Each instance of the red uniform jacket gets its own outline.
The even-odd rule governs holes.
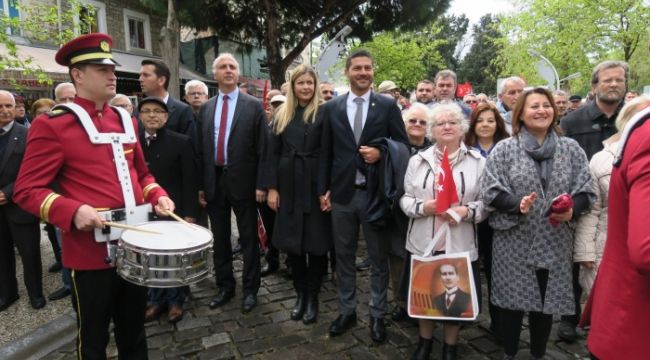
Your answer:
[[[103,269],[110,267],[104,260],[107,256],[106,245],[95,241],[92,232],[83,232],[74,228],[73,221],[74,214],[83,203],[99,209],[115,209],[124,207],[124,201],[114,162],[111,144],[92,144],[87,134],[81,124],[71,112],[58,116],[43,115],[35,119],[29,131],[25,156],[15,185],[14,202],[27,211],[60,228],[63,236],[63,262],[66,267],[81,270]],[[138,205],[143,204],[146,200],[156,205],[159,197],[166,194],[149,172],[139,143],[124,144],[124,153],[128,162],[135,200]],[[122,123],[117,113],[107,105],[100,111],[96,110],[94,102],[77,97],[74,102],[83,107],[88,113],[99,132],[114,132],[123,133]],[[137,132],[137,124],[133,118],[133,125]],[[56,192],[52,187],[56,183]]]
[[[583,323],[591,323],[588,341],[589,350],[600,360],[618,359],[635,360],[648,359],[650,355],[650,345],[648,331],[650,327],[650,229],[648,223],[650,216],[650,148],[650,119],[630,134],[620,167],[614,167],[610,182],[607,238],[603,258],[583,318]]]

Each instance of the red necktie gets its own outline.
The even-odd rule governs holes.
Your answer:
[[[225,138],[227,130],[228,110],[228,95],[223,95],[222,108],[220,124],[218,138],[216,150],[216,166],[225,166]]]

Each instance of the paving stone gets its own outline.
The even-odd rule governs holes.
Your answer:
[[[408,359],[407,355],[394,347],[383,347],[376,353],[378,354],[378,358],[387,360],[404,359]]]
[[[291,299],[295,298],[295,292],[292,290],[288,291],[283,291],[275,293],[271,293],[265,297],[270,301],[275,301],[280,300]]]
[[[358,342],[353,335],[349,332],[343,335],[335,337],[329,339],[328,346],[328,352],[337,352],[356,346]]]
[[[165,324],[159,324],[154,326],[148,327],[144,330],[146,330],[147,337],[152,337],[162,333],[171,332],[174,330],[173,325],[168,323],[163,323]]]
[[[292,290],[294,295],[295,295],[295,290],[293,290],[293,286],[292,283],[288,282],[283,282],[285,283],[280,283],[273,285],[268,286],[267,289],[270,293],[282,292],[283,291]]]
[[[398,329],[388,328],[387,331],[387,341],[395,346],[399,348],[408,346],[412,344],[417,341],[417,338],[413,339],[406,336]]]
[[[499,345],[485,337],[483,337],[470,341],[470,344],[483,353],[488,353],[493,352],[499,349],[500,347]]]
[[[202,328],[197,328],[179,331],[174,334],[174,339],[178,342],[182,342],[186,340],[201,338],[205,337],[205,336],[209,335],[209,329],[206,327],[200,327]]]
[[[279,323],[290,319],[290,314],[288,310],[286,309],[282,309],[282,310],[272,313],[266,315],[270,317],[272,323]]]
[[[201,352],[198,354],[198,358],[202,360],[204,359],[215,360],[229,360],[237,358],[230,345],[226,344],[222,345],[216,346]]]
[[[165,360],[165,356],[163,352],[160,350],[154,349],[148,351],[148,360]]]
[[[296,335],[295,334],[269,339],[269,341],[274,347],[279,348],[289,347],[303,343],[308,342],[305,336]]]
[[[165,357],[168,359],[174,359],[179,358],[182,356],[198,353],[204,349],[198,342],[192,341],[194,342],[183,343],[176,346],[165,351]]]
[[[282,334],[282,330],[280,324],[271,322],[273,323],[270,323],[258,326],[255,329],[255,333],[257,338],[276,337],[277,337]]]
[[[265,316],[256,314],[250,314],[246,316],[244,316],[238,320],[238,323],[242,325],[241,326],[249,328],[252,328],[256,326],[266,324],[270,322],[269,318]]]
[[[284,310],[284,309],[281,304],[277,303],[265,303],[267,304],[259,305],[257,306],[254,311],[255,313],[260,314],[267,315],[267,314],[276,312],[280,310]]]
[[[466,327],[461,330],[461,337],[470,340],[478,338],[486,335],[486,331],[478,327]]]
[[[206,317],[202,317],[198,318],[191,319],[185,318],[177,323],[176,322],[176,327],[178,331],[180,331],[197,328],[202,327],[209,327],[211,324],[210,319]]]
[[[202,338],[202,344],[205,349],[209,349],[209,348],[224,344],[227,344],[231,342],[231,339],[228,333],[224,332],[220,332],[222,333],[211,334],[213,335],[207,336]]]
[[[171,333],[166,333],[164,334],[163,334],[147,338],[147,344],[149,349],[157,349],[162,347],[165,345],[173,343],[173,338]]]
[[[589,352],[584,342],[578,342],[568,343],[561,341],[556,342],[557,347],[565,352],[574,354],[578,357],[584,357],[589,356]]]
[[[256,340],[240,343],[237,344],[237,348],[242,355],[245,356],[256,354],[267,351],[273,347],[266,341],[262,339],[263,340]]]
[[[375,360],[378,358],[377,357],[373,352],[369,352],[365,347],[359,346],[357,346],[352,348],[345,351],[345,354],[349,356],[351,359],[358,360]]]
[[[231,332],[231,336],[234,342],[238,343],[247,341],[252,340],[255,338],[255,334],[253,329],[245,328],[240,328],[236,329]]]

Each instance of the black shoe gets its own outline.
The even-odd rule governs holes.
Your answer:
[[[70,295],[71,294],[71,290],[65,287],[61,287],[49,295],[48,298],[50,301],[54,301],[62,299]]]
[[[263,266],[260,272],[260,276],[263,277],[265,277],[274,273],[278,271],[279,267],[279,265],[278,264],[268,263],[264,266]]]
[[[383,343],[386,339],[386,330],[384,320],[383,318],[377,318],[370,316],[370,338],[376,343]]]
[[[569,343],[576,341],[577,337],[577,333],[575,327],[572,323],[565,321],[561,321],[558,328],[557,334],[560,339]]]
[[[6,309],[11,306],[14,302],[18,300],[19,298],[18,294],[14,294],[14,295],[8,298],[0,298],[0,311],[2,311]]]
[[[319,302],[317,294],[311,294],[307,296],[307,303],[305,312],[303,316],[302,320],[305,325],[317,322],[317,320],[319,309]]]
[[[302,319],[305,309],[307,305],[307,296],[305,292],[303,291],[298,291],[297,293],[296,302],[293,308],[290,313],[290,319],[296,321]]]
[[[48,268],[48,272],[53,273],[59,272],[62,268],[62,266],[61,262],[58,261],[56,262]]]
[[[44,307],[46,305],[46,301],[44,297],[41,294],[41,296],[30,298],[30,303],[33,309],[40,309]]]
[[[356,313],[353,313],[349,315],[339,315],[331,324],[329,328],[329,335],[333,337],[334,336],[342,335],[344,333],[349,329],[356,325],[357,319]]]
[[[247,296],[246,294],[242,301],[242,307],[241,309],[242,313],[248,313],[254,309],[256,307],[257,303],[257,298],[255,294],[248,294]]]
[[[391,313],[391,319],[394,321],[401,321],[405,320],[409,317],[407,312],[405,308],[401,306],[397,305],[393,308],[393,309]]]
[[[370,258],[368,257],[361,262],[357,264],[356,265],[356,270],[359,271],[365,271],[369,269],[371,264]]]
[[[432,339],[427,339],[420,337],[419,340],[418,346],[415,352],[411,355],[411,360],[427,360],[430,358],[430,354],[432,349]]]
[[[228,291],[220,289],[219,290],[217,294],[214,298],[213,298],[209,304],[209,309],[214,309],[223,305],[227,303],[230,299],[234,297],[235,293],[233,289],[233,291]]]
[[[442,360],[457,360],[457,345],[449,345],[443,342],[442,355]]]

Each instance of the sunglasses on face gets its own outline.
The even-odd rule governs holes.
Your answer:
[[[427,125],[427,121],[422,119],[410,119],[408,120],[409,124],[414,125],[419,124],[421,126],[425,126]]]
[[[467,100],[463,102],[466,104],[476,104],[479,102],[476,100]]]

